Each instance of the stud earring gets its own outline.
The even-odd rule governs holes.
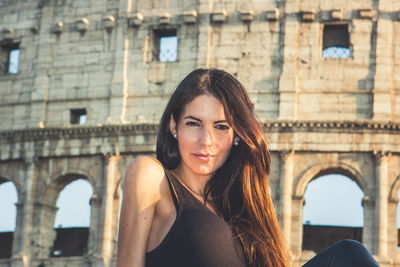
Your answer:
[[[234,144],[236,146],[240,145],[239,144],[239,141],[235,141]]]
[[[177,139],[177,135],[178,134],[174,133],[173,136],[176,140]]]

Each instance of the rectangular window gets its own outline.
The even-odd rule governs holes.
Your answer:
[[[86,118],[87,112],[86,114],[86,109],[71,109],[70,112],[70,123],[73,124],[77,124],[82,125],[86,123]]]
[[[176,29],[155,29],[154,32],[154,47],[153,54],[156,59],[161,62],[176,62],[177,58],[178,38],[176,33]]]
[[[20,53],[19,44],[11,43],[13,44],[3,44],[1,45],[0,54],[0,72],[5,74],[9,73],[10,74],[18,74],[19,72],[19,61]]]
[[[14,49],[10,51],[9,56],[8,73],[15,74],[17,74],[19,71],[19,63],[20,49]]]
[[[322,54],[324,58],[349,58],[351,55],[350,44],[350,40],[348,28],[348,24],[325,24],[323,31],[323,43]]]

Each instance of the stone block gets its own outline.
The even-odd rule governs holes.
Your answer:
[[[372,19],[374,15],[374,11],[370,8],[366,8],[368,9],[361,9],[359,10],[359,14],[360,18],[365,19]]]
[[[2,29],[2,39],[5,40],[12,40],[14,37],[14,29],[10,27],[9,27]]]
[[[165,13],[160,14],[158,20],[160,25],[166,25],[171,24],[172,20],[172,16],[171,13],[167,12],[163,12]]]
[[[91,53],[90,56],[89,56],[86,58],[85,65],[98,65],[100,60],[99,59],[99,53]]]
[[[128,25],[132,27],[137,27],[141,26],[144,20],[144,17],[142,13],[138,12],[137,12],[128,17]]]
[[[84,32],[88,30],[89,20],[87,18],[83,17],[76,22],[77,30],[81,32]]]
[[[253,11],[251,10],[242,10],[238,12],[240,13],[240,19],[244,22],[251,22],[254,18]]]
[[[60,34],[64,31],[63,30],[64,25],[62,21],[57,22],[55,25],[54,24],[52,31],[54,31],[52,32],[56,34]]]
[[[196,10],[185,10],[187,11],[183,11],[182,16],[183,16],[183,20],[185,24],[195,24],[197,22],[198,14]]]
[[[3,24],[6,25],[10,25],[18,22],[18,13],[14,11],[15,12],[10,12],[8,13],[4,12],[2,13],[3,19]]]
[[[104,29],[108,30],[106,31],[111,31],[115,26],[115,17],[111,15],[109,15],[105,16],[102,20]]]
[[[265,14],[265,16],[266,20],[270,21],[274,21],[278,20],[280,15],[279,10],[280,9],[274,8],[276,9],[267,10]]]
[[[67,89],[68,91],[70,90],[78,85],[79,85],[80,81],[78,79],[78,74],[76,73],[72,73],[68,74],[64,74],[62,78],[63,83],[63,87]]]
[[[166,80],[166,63],[162,62],[152,62],[150,68],[148,72],[148,80],[150,83],[157,84],[161,84],[165,82]]]
[[[343,9],[341,8],[337,8],[339,9],[335,9],[331,10],[330,14],[330,18],[333,20],[342,20],[343,18]]]
[[[224,9],[219,9],[221,10],[216,10],[212,11],[211,16],[211,22],[214,23],[224,23],[228,14],[226,10]]]
[[[315,11],[313,10],[310,10],[306,11],[301,11],[301,20],[304,22],[311,22],[315,20]]]

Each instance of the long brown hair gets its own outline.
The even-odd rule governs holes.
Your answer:
[[[235,133],[240,139],[239,145],[232,147],[230,154],[221,168],[216,171],[207,184],[205,190],[205,195],[211,197],[212,201],[220,215],[235,229],[242,244],[249,264],[253,266],[272,266],[276,267],[287,266],[286,254],[279,226],[270,194],[268,177],[270,170],[270,156],[261,126],[254,114],[253,106],[243,85],[234,77],[225,71],[214,69],[198,69],[186,76],[173,93],[162,116],[158,135],[156,152],[158,160],[168,169],[175,169],[181,162],[178,146],[169,129],[171,114],[175,121],[178,122],[184,106],[198,96],[205,94],[214,96],[223,104],[226,118]]]

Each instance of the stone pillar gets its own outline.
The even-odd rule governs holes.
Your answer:
[[[284,21],[284,26],[283,57],[283,62],[284,62],[281,76],[279,82],[279,119],[297,119],[297,111],[299,84],[299,77],[297,77],[297,69],[298,31],[299,23],[297,17],[297,13],[299,9],[299,0],[287,0],[285,3],[285,13],[289,14]]]
[[[16,220],[16,225],[13,236],[12,251],[11,266],[15,267],[16,266],[24,266],[23,262],[22,261],[22,257],[21,248],[23,240],[23,230],[24,224],[23,217],[24,215],[23,210],[24,206],[20,199],[18,199],[19,202],[15,204],[16,206],[17,211]]]
[[[95,194],[93,194],[90,199],[91,210],[90,223],[89,233],[88,246],[88,250],[87,254],[90,255],[94,255],[94,257],[100,261],[101,261],[101,257],[98,255],[96,255],[98,249],[96,248],[98,247],[99,233],[103,230],[101,229],[102,225],[101,221],[102,215],[101,209],[102,205],[102,198],[98,196]]]
[[[398,239],[397,217],[397,208],[399,203],[399,199],[397,196],[398,190],[395,197],[389,195],[388,206],[388,218],[389,216],[388,223],[388,256],[390,259],[394,259],[396,257],[398,250],[397,251]]]
[[[53,17],[54,13],[54,1],[41,1],[42,4],[40,18],[39,30],[37,38],[40,45],[37,46],[37,55],[35,58],[35,64],[32,65],[33,71],[33,82],[30,101],[30,114],[29,112],[30,120],[29,127],[45,127],[47,122],[47,103],[49,96],[49,82],[50,84],[49,68],[51,65],[53,54],[52,45],[54,36],[52,36],[52,29],[56,22]]]
[[[282,231],[283,237],[287,247],[290,248],[291,246],[291,241],[292,207],[293,183],[294,151],[285,151],[281,153],[280,185],[279,210],[280,217],[282,218]],[[289,253],[291,250],[289,248]]]
[[[371,253],[373,253],[375,240],[374,239],[374,220],[375,214],[374,216],[375,206],[375,201],[371,196],[367,195],[367,191],[366,194],[362,200],[362,204],[364,213],[364,221],[363,234],[362,239],[363,243]],[[372,192],[375,189],[371,189]]]
[[[394,112],[395,104],[393,94],[393,63],[394,53],[393,49],[394,37],[393,21],[389,18],[385,17],[382,15],[378,15],[377,26],[377,30],[375,34],[379,33],[379,37],[376,38],[376,57],[373,96],[373,120],[391,120]],[[393,10],[393,0],[380,0],[378,3],[378,9],[380,13],[386,13],[390,14]]]
[[[120,159],[119,153],[114,154],[105,154],[103,159],[104,159],[103,196],[101,216],[101,222],[98,226],[99,231],[97,253],[95,254],[101,255],[102,262],[104,267],[108,267],[111,266],[113,251],[114,242],[113,241],[114,228],[116,227],[115,219],[113,215],[114,205],[114,191],[116,184],[120,177],[120,173],[118,171],[118,162]]]
[[[303,237],[303,207],[305,203],[304,195],[293,195],[292,200],[292,216],[291,231],[292,229],[291,240],[290,247],[290,251],[292,254],[292,266],[300,266],[301,264],[302,249]],[[296,262],[296,260],[300,260],[300,262]]]
[[[27,157],[25,160],[25,165],[22,198],[18,204],[18,214],[22,219],[18,219],[17,226],[15,230],[15,234],[13,248],[13,253],[11,261],[11,267],[29,267],[30,265],[32,254],[32,248],[31,244],[33,232],[34,218],[34,193],[36,182],[36,167],[37,159],[34,157]]]
[[[16,209],[16,224],[14,232],[13,237],[12,251],[15,251],[16,252],[20,250],[20,245],[21,243],[17,241],[20,241],[22,237],[23,219],[23,207],[24,207],[20,197],[20,195],[17,203],[15,203]]]
[[[38,258],[45,258],[49,256],[52,251],[53,246],[56,238],[56,232],[54,228],[54,222],[58,209],[56,206],[56,203],[41,202],[37,202],[34,204],[35,208],[35,214],[37,214],[38,223],[35,224],[35,231],[33,235],[33,240],[32,244],[33,246],[32,251],[36,256]],[[46,193],[49,194],[49,192]]]
[[[376,198],[376,210],[374,224],[375,222],[375,242],[376,246],[374,250],[379,257],[383,259],[387,258],[388,254],[387,248],[388,238],[388,176],[388,164],[390,156],[390,153],[384,152],[374,152],[375,158],[375,178],[377,191]]]
[[[126,114],[127,110],[129,75],[128,71],[129,67],[130,56],[132,52],[130,49],[130,38],[129,34],[126,34],[126,23],[124,20],[125,24],[121,23],[120,25],[125,25],[125,26],[114,27],[106,33],[106,37],[109,39],[110,49],[114,49],[114,64],[110,92],[109,112],[107,120],[112,123],[126,123],[127,119]],[[119,3],[119,10],[126,14],[130,14],[132,7],[132,1],[128,0],[121,0]]]

